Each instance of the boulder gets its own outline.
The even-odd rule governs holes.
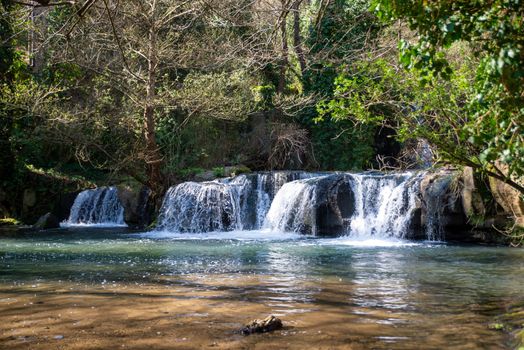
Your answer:
[[[36,193],[34,189],[25,189],[23,195],[23,206],[24,208],[28,208],[33,207],[36,203]]]
[[[194,181],[199,182],[211,181],[217,178],[214,171],[210,170],[208,170],[194,175]]]
[[[271,315],[263,319],[256,319],[249,323],[244,326],[240,331],[240,333],[246,336],[255,333],[263,333],[275,331],[283,328],[283,324],[280,319],[272,315]]]
[[[30,188],[24,190],[22,198],[22,219],[27,222],[34,222],[35,218],[34,213],[34,208],[37,203],[37,199],[36,192],[34,189]]]
[[[468,223],[468,219],[463,207],[460,192],[459,179],[459,173],[454,170],[443,169],[436,172],[428,173],[422,180],[420,185],[421,193],[421,226],[425,227],[430,234],[430,238],[440,240],[470,240],[463,237],[471,228]]]
[[[53,209],[52,213],[57,217],[60,222],[67,220],[69,217],[71,208],[73,205],[76,198],[80,191],[71,192],[61,193]]]
[[[34,227],[32,228],[41,230],[46,229],[50,229],[59,228],[60,226],[60,222],[57,217],[53,214],[49,212],[39,218],[37,222],[32,226]]]
[[[345,233],[349,225],[350,221],[355,209],[355,200],[353,192],[349,184],[347,175],[340,174],[335,174],[321,179],[317,182],[316,191],[316,198],[314,207],[316,219],[316,234],[320,236],[329,235],[339,235]]]
[[[470,167],[465,167],[462,173],[462,184],[461,195],[462,205],[464,209],[465,214],[470,217],[474,215],[485,216],[486,210],[477,186],[475,182],[474,173],[473,169]]]
[[[524,227],[524,201],[520,194],[517,190],[503,182],[494,178],[490,177],[489,180],[490,189],[496,202],[502,207],[506,215],[512,217],[517,226]],[[496,164],[502,172],[507,172],[507,167],[500,163]]]
[[[150,200],[151,190],[145,186],[138,190],[133,190],[129,187],[118,187],[118,197],[124,209],[124,220],[129,227],[139,228],[143,228],[147,226],[151,223],[151,202]]]

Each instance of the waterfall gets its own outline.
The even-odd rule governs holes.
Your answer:
[[[316,176],[316,174],[303,172],[273,172],[269,173],[261,173],[257,174],[256,183],[256,218],[254,228],[259,229],[266,225],[266,217],[268,213],[275,196],[279,193],[281,188],[291,181],[309,178]]]
[[[305,232],[315,234],[316,230],[314,206],[316,197],[316,191],[315,182],[310,179],[298,180],[284,184],[275,197],[267,214],[264,226],[271,228],[271,229],[283,232]]]
[[[260,229],[263,225],[273,199],[285,183],[301,178],[314,176],[308,173],[288,171],[290,172],[273,172],[244,175],[212,181],[198,183],[194,182],[186,182],[170,188],[165,195],[158,220],[157,230],[177,232],[198,232],[244,230]]]
[[[242,229],[241,220],[239,219],[240,211],[240,203],[238,193],[233,186],[214,181],[201,183],[189,182],[183,183],[169,189],[165,196],[159,218],[158,229],[179,232],[196,232],[223,231],[235,229]]]
[[[71,209],[68,220],[64,222],[65,226],[72,225],[93,225],[116,226],[125,226],[124,217],[124,209],[119,200],[116,187],[102,187],[97,189],[84,190],[78,194]]]
[[[310,179],[293,181],[285,184],[277,194],[266,217],[266,226],[276,231],[288,231],[318,234],[345,234],[352,237],[397,238],[405,238],[409,235],[417,205],[421,175],[410,173],[387,175],[370,173],[370,174],[343,174],[315,177]]]
[[[424,193],[424,199],[426,211],[425,215],[427,239],[433,241],[443,241],[445,237],[444,226],[446,225],[449,218],[449,212],[446,216],[446,212],[456,203],[457,199],[453,193],[450,193],[452,179],[449,175],[435,179],[427,186]]]
[[[374,238],[425,239],[424,232],[428,233],[429,239],[438,238],[435,232],[435,219],[428,223],[422,222],[421,215],[421,180],[427,175],[423,172],[411,172],[387,174],[375,172],[357,173],[268,172],[264,173],[241,175],[236,177],[200,183],[188,182],[180,184],[169,189],[164,199],[158,220],[157,230],[182,233],[186,232],[199,233],[199,232],[267,229],[276,232],[290,232],[310,234],[321,236],[347,236],[357,238]]]
[[[355,196],[355,211],[350,220],[349,234],[354,237],[386,237],[407,238],[413,218],[414,211],[417,207],[417,203],[422,175],[409,173],[392,175],[360,174],[352,174],[351,186]]]

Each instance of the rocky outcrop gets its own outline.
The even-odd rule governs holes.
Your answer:
[[[57,217],[53,214],[49,212],[42,216],[41,216],[33,226],[34,229],[42,230],[46,229],[50,229],[59,228],[60,226],[60,222]]]
[[[315,206],[314,204],[315,216],[316,234],[320,236],[329,235],[339,235],[347,232],[349,221],[353,214],[355,209],[355,201],[354,194],[349,184],[347,176],[340,174],[335,174],[324,178],[317,182],[315,197]]]
[[[517,226],[524,228],[524,202],[523,195],[519,193],[516,189],[501,181],[491,177],[489,179],[489,186],[495,200],[503,209],[505,214],[511,218]],[[503,172],[507,172],[507,167],[499,163],[498,166]]]
[[[242,174],[252,172],[249,168],[243,165],[238,165],[236,166],[230,166],[218,167],[213,170],[204,171],[200,173],[195,174],[192,180],[198,182],[210,181],[214,180],[218,178],[231,177]]]
[[[127,225],[132,228],[143,228],[147,226],[151,223],[153,207],[150,200],[151,190],[145,186],[138,190],[133,190],[128,187],[118,187],[118,197],[120,202],[124,208],[124,220]]]
[[[462,171],[456,170],[444,169],[434,172],[428,173],[421,182],[421,227],[425,229],[429,237],[449,241],[495,243],[506,243],[506,237],[499,232],[511,225],[513,219],[518,223],[522,218],[519,213],[524,206],[519,198],[518,192],[500,181],[490,178],[489,186],[476,179],[473,169],[466,167]],[[497,206],[493,200],[490,196],[496,200]]]
[[[35,189],[31,188],[28,188],[24,190],[22,198],[22,210],[21,214],[23,218],[27,218],[33,216],[32,213],[34,208],[37,203],[37,195]]]
[[[429,239],[438,240],[448,240],[462,234],[470,229],[467,216],[465,214],[461,199],[459,182],[460,178],[458,172],[444,169],[437,172],[431,173],[425,176],[420,185],[421,189],[421,225],[426,228],[427,235]]]
[[[465,167],[461,174],[462,180],[461,199],[465,214],[469,217],[477,215],[486,216],[486,208],[483,202],[482,197],[479,191],[479,187],[475,180],[473,168],[469,167]]]
[[[80,191],[76,191],[74,192],[69,192],[60,194],[59,198],[57,200],[52,212],[58,219],[61,222],[66,220],[69,218],[70,212],[76,198]]]

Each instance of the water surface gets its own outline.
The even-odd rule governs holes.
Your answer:
[[[395,240],[352,239],[348,238],[324,239],[260,231],[195,234],[148,233],[142,234],[130,233],[120,229],[70,229],[0,239],[0,346],[12,348],[46,348],[60,346],[71,348],[102,348],[110,346],[170,348],[243,348],[273,346],[279,348],[424,349],[458,348],[463,349],[496,349],[509,347],[510,339],[503,333],[488,328],[488,324],[509,305],[524,299],[524,250],[501,247],[465,246]],[[279,315],[288,327],[272,334],[243,337],[233,332],[249,321],[269,314]]]

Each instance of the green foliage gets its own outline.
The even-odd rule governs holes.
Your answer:
[[[524,228],[520,227],[515,227],[512,229],[510,229],[506,235],[511,245],[515,247],[520,247],[524,246]],[[523,333],[523,339],[522,339],[524,342],[524,335]]]
[[[241,175],[239,174],[244,174],[252,172],[252,171],[249,167],[242,165],[238,166],[235,166],[231,173],[232,173],[232,176]]]
[[[186,168],[178,170],[177,173],[178,176],[183,179],[188,179],[193,177],[194,176],[202,173],[205,172],[205,169],[196,167],[197,168]]]
[[[258,85],[253,88],[254,98],[255,103],[258,110],[268,110],[273,108],[272,98],[276,91],[274,85]]]
[[[74,182],[79,183],[81,188],[87,188],[94,187],[97,185],[84,177],[80,175],[72,175],[64,173],[52,168],[49,169],[39,168],[31,164],[26,164],[25,166],[28,171],[32,173],[47,177],[59,182]]]
[[[437,77],[452,83],[456,76],[452,74],[453,67],[445,56],[445,51],[454,43],[467,40],[478,60],[474,68],[476,75],[471,84],[472,89],[459,107],[460,118],[455,118],[454,132],[469,148],[465,151],[446,149],[449,154],[456,152],[453,156],[455,162],[465,163],[483,171],[490,171],[507,179],[524,177],[524,28],[524,3],[519,0],[469,1],[459,1],[450,3],[442,1],[429,2],[421,0],[406,1],[400,0],[373,0],[373,7],[383,20],[406,19],[412,28],[420,34],[416,43],[402,42],[400,46],[400,60],[409,69],[417,69],[420,81],[425,85],[434,83]],[[495,165],[496,161],[501,161],[508,169],[508,173],[504,173]],[[457,113],[454,109],[451,113]]]
[[[323,96],[323,101],[330,101],[333,97],[335,86],[335,80],[340,71],[344,69],[343,62],[355,59],[365,46],[367,41],[374,37],[378,28],[375,18],[368,10],[369,2],[365,0],[355,1],[347,1],[337,0],[328,4],[322,16],[318,15],[320,22],[311,22],[306,43],[313,58],[304,74],[303,81],[305,93]],[[337,170],[357,170],[364,169],[370,166],[374,155],[374,126],[366,125],[357,125],[351,120],[339,118],[332,118],[327,110],[319,117],[316,108],[306,108],[296,119],[309,130],[316,159],[322,169]]]
[[[215,167],[212,169],[214,177],[224,177],[225,175],[225,168],[223,167]]]
[[[176,96],[179,106],[192,115],[225,120],[232,120],[237,121],[244,120],[254,109],[255,103],[252,88],[253,82],[249,75],[244,71],[238,70],[232,72],[210,73],[204,74],[195,72],[187,75],[183,81],[183,87],[176,92]]]

